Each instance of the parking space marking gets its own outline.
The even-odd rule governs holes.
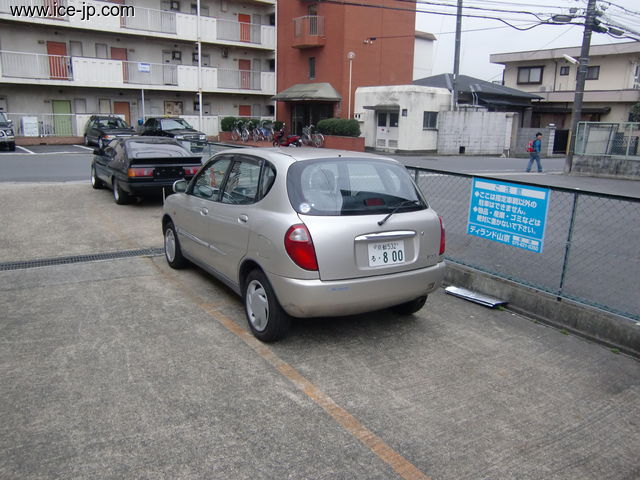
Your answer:
[[[91,151],[93,151],[93,148],[87,147],[88,146],[78,145],[72,145],[75,147]]]
[[[311,400],[326,411],[335,421],[390,467],[404,480],[432,480],[408,460],[390,446],[347,411],[334,402],[332,398],[322,391],[293,367],[276,355],[270,347],[257,339],[248,331],[240,326],[228,316],[218,310],[219,304],[206,302],[183,286],[174,276],[167,273],[152,260],[148,259],[160,273],[164,277],[178,288],[199,307],[229,331],[235,335],[282,375],[292,383]]]
[[[20,146],[16,146],[16,148],[20,149],[30,154],[36,155],[34,154],[36,153],[24,147]]]

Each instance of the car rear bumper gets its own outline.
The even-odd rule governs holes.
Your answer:
[[[348,315],[372,311],[400,304],[432,292],[440,286],[445,273],[445,263],[441,262],[431,267],[393,274],[338,281],[306,280],[290,278],[272,274],[267,275],[284,310],[291,315],[297,317],[312,317]]]
[[[175,181],[185,179],[190,180],[191,176],[187,177],[173,178],[153,181],[137,182],[125,182],[121,184],[123,189],[128,193],[132,195],[143,195],[146,193],[150,193],[166,189],[168,194],[173,192],[172,188]]]

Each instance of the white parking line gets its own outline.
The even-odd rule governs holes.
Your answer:
[[[30,154],[36,155],[34,154],[36,153],[28,149],[21,146],[16,146],[16,148],[18,148]]]
[[[87,147],[88,146],[78,145],[72,145],[75,147],[87,150],[93,151],[93,148]]]

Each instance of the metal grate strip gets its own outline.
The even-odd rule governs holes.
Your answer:
[[[148,248],[144,249],[129,250],[91,254],[51,258],[30,260],[24,261],[6,262],[0,263],[0,271],[16,270],[59,265],[90,262],[104,260],[135,257],[142,257],[159,256],[164,254],[164,248]]]

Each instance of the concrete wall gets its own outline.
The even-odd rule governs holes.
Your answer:
[[[575,155],[573,161],[571,173],[608,178],[614,178],[632,180],[640,180],[640,158],[627,158],[619,157],[583,155],[579,156]]]
[[[511,143],[514,114],[502,112],[470,111],[445,112],[440,112],[438,124],[438,137],[437,148],[438,154],[447,155],[457,155],[463,153],[469,155],[501,155],[511,147]]]

